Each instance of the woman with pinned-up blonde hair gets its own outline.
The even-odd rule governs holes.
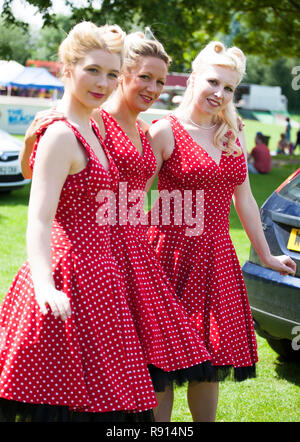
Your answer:
[[[196,331],[174,291],[146,237],[147,229],[146,219],[142,216],[144,192],[146,184],[156,170],[155,157],[143,130],[146,126],[138,120],[140,112],[147,110],[159,96],[164,85],[170,60],[163,47],[157,40],[147,38],[141,33],[126,35],[124,47],[124,60],[116,91],[99,110],[93,113],[93,117],[99,126],[107,149],[118,169],[120,177],[120,185],[116,195],[117,212],[115,222],[111,227],[111,250],[117,261],[126,285],[126,297],[136,328],[159,402],[165,390],[174,384],[182,384],[190,380],[200,381],[210,376],[211,368],[209,355]]]
[[[117,264],[111,252],[110,226],[97,223],[97,214],[102,203],[96,198],[99,192],[114,192],[119,182],[119,175],[115,164],[105,150],[97,125],[91,118],[92,111],[106,99],[116,87],[123,55],[124,32],[117,26],[98,26],[84,21],[73,28],[60,47],[59,54],[63,65],[64,95],[58,109],[66,118],[62,121],[56,121],[39,131],[30,161],[33,173],[28,214],[27,241],[28,261],[21,267],[0,307],[0,421],[52,422],[69,421],[95,422],[99,421],[116,422],[152,421],[152,409],[157,403],[147,365],[125,294],[125,286]]]
[[[128,301],[157,395],[159,403],[166,389],[177,384],[181,385],[190,380],[201,380],[210,375],[211,368],[209,355],[195,329],[190,323],[186,313],[182,306],[147,240],[147,219],[143,215],[144,193],[146,184],[156,170],[155,157],[144,132],[146,128],[144,123],[138,119],[140,113],[147,110],[157,100],[163,89],[170,60],[161,43],[155,39],[146,37],[142,32],[126,35],[124,47],[124,62],[119,79],[119,85],[115,92],[94,117],[102,129],[104,141],[118,168],[120,180],[127,204],[123,211],[119,211],[117,221],[112,227],[112,251],[119,265],[126,284]],[[116,200],[119,207],[124,204],[124,194],[118,193]]]
[[[160,213],[160,220],[157,226],[150,226],[148,236],[167,275],[209,352],[215,375],[205,382],[190,382],[188,389],[188,402],[194,421],[215,421],[218,400],[218,382],[232,373],[234,380],[241,381],[255,376],[255,365],[257,361],[257,348],[250,307],[238,259],[229,234],[229,215],[232,197],[237,212],[249,238],[264,265],[284,274],[295,273],[295,263],[287,256],[272,256],[262,229],[258,207],[251,192],[247,171],[245,142],[243,132],[239,131],[237,115],[233,102],[234,91],[245,73],[246,61],[244,54],[239,48],[226,48],[221,42],[211,42],[198,55],[192,64],[192,70],[182,102],[174,112],[151,126],[148,133],[152,148],[156,156],[159,192],[180,190],[184,204],[182,214],[189,212],[193,215],[179,226],[175,221],[176,209],[174,204],[173,218],[168,226],[163,224],[163,209],[159,199],[149,215]],[[171,415],[173,399],[173,390],[169,389],[162,400],[156,416],[157,420],[168,421]],[[186,192],[192,192],[191,199],[185,199]]]

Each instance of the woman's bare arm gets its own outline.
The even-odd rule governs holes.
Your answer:
[[[49,306],[54,315],[64,320],[71,314],[69,301],[67,297],[63,292],[56,290],[52,275],[51,264],[51,233],[53,220],[57,209],[61,190],[73,164],[74,146],[76,142],[73,134],[65,128],[60,127],[60,125],[55,124],[47,129],[45,134],[40,141],[36,155],[28,211],[28,223],[26,236],[28,257],[37,301],[43,314],[47,314],[47,306]]]
[[[233,198],[236,210],[247,234],[256,252],[265,266],[269,267],[285,275],[288,274],[295,274],[296,268],[295,262],[289,257],[285,255],[277,256],[273,256],[271,253],[263,231],[258,205],[257,204],[252,193],[248,176],[242,185],[236,187]],[[240,138],[244,153],[246,158],[246,152],[245,141],[243,133]]]

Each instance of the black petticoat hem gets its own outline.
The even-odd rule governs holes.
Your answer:
[[[186,368],[168,372],[166,372],[159,368],[153,365],[148,365],[155,392],[163,392],[167,386],[175,386],[173,385],[181,386],[188,382],[221,382],[227,380],[227,379],[239,382],[243,381],[247,379],[256,377],[256,365],[242,367],[224,366],[213,366],[210,361],[206,361],[201,364]]]
[[[97,412],[93,413],[89,412],[82,412],[72,411],[66,406],[62,406],[43,404],[36,404],[26,403],[0,398],[0,422],[129,422],[136,423],[149,422],[154,422],[153,409],[141,412],[118,411],[106,412]]]

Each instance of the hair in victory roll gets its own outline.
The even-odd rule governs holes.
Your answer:
[[[192,63],[192,73],[198,74],[204,72],[208,65],[215,65],[225,67],[236,71],[238,75],[238,82],[236,86],[241,82],[246,70],[246,59],[244,53],[237,47],[226,48],[221,42],[213,41],[208,44],[197,56]],[[229,154],[237,155],[241,154],[241,148],[235,143],[238,136],[237,112],[233,101],[230,101],[225,108],[218,115],[218,121],[220,125],[215,134],[214,143],[219,149],[224,150]],[[193,85],[189,76],[186,90],[181,103],[175,112],[182,115],[191,104],[193,99]]]
[[[111,53],[115,53],[120,55],[122,64],[123,58],[124,42],[125,34],[118,25],[106,25],[99,27],[91,22],[81,22],[73,27],[66,38],[61,44],[59,48],[59,59],[64,67],[74,65],[90,51],[96,49],[106,50]]]
[[[168,68],[171,61],[163,46],[159,41],[154,38],[153,34],[149,35],[150,30],[148,29],[145,34],[141,32],[136,32],[129,34],[125,37],[124,50],[124,67],[128,69],[137,64],[141,56],[142,57],[154,57],[163,60],[166,64]]]

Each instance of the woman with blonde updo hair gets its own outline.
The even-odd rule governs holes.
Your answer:
[[[149,127],[139,119],[139,114],[153,105],[163,90],[170,60],[161,43],[140,33],[135,33],[125,38],[124,62],[115,93],[92,115],[99,127],[107,147],[117,166],[122,186],[116,194],[116,201],[120,211],[111,227],[112,235],[111,247],[126,283],[127,300],[153,381],[159,404],[155,411],[155,421],[170,421],[173,400],[173,384],[189,381],[189,403],[194,421],[215,420],[219,381],[232,371],[239,381],[255,374],[256,345],[251,316],[239,267],[228,233],[228,215],[232,191],[236,188],[235,195],[241,216],[244,210],[255,226],[255,243],[260,251],[268,252],[259,227],[255,203],[249,191],[249,183],[243,184],[247,170],[239,142],[233,139],[230,131],[237,130],[232,117],[228,118],[230,130],[223,136],[222,149],[214,144],[214,136],[223,124],[219,116],[232,100],[234,90],[240,79],[239,68],[204,63],[201,73],[192,72],[190,82],[191,98],[184,110],[182,120],[173,115],[154,124],[148,131],[152,149],[145,135]],[[199,231],[203,220],[205,235],[194,235],[192,227],[185,222],[181,225],[151,226],[148,232],[150,241],[155,243],[158,260],[146,237],[148,219],[143,218],[143,201],[146,183],[150,184],[159,170],[159,188],[167,191],[178,190],[184,195],[185,190],[192,190],[195,198],[203,190],[206,209],[204,220],[198,209],[202,207],[201,200],[195,206],[189,201],[184,213],[192,209],[192,220]],[[228,259],[224,266],[227,272],[224,276],[221,268],[216,269],[211,254],[216,248],[216,259],[219,264]],[[273,257],[268,257],[268,263],[290,272],[290,268]],[[232,302],[226,296],[232,282],[234,288]],[[250,216],[243,203],[243,196],[250,205]],[[219,214],[219,202],[227,204]],[[190,236],[185,235],[187,226],[192,231]],[[254,239],[253,229],[250,225],[249,234]],[[217,296],[221,287],[220,301]]]
[[[90,22],[81,22],[74,27],[60,45],[58,50],[59,60],[65,67],[76,64],[80,59],[86,55],[87,51],[98,49],[103,49],[120,56],[121,66],[123,62],[124,40],[125,34],[118,25],[106,25],[99,27]]]
[[[182,102],[174,112],[151,126],[148,133],[150,142],[157,159],[158,186],[159,194],[181,192],[181,210],[183,217],[182,223],[178,225],[178,214],[174,203],[171,221],[166,225],[163,220],[163,206],[160,198],[151,211],[151,217],[159,215],[159,222],[149,228],[148,237],[156,251],[157,255],[177,294],[210,354],[214,375],[208,377],[202,382],[190,382],[187,390],[189,407],[194,421],[215,421],[218,399],[218,382],[230,375],[238,382],[255,376],[255,365],[257,361],[257,348],[252,317],[242,273],[229,233],[229,215],[232,197],[237,212],[252,244],[264,265],[284,274],[295,274],[296,264],[287,256],[272,256],[265,238],[261,224],[259,211],[250,188],[246,161],[247,155],[243,131],[239,131],[239,122],[233,101],[234,91],[244,76],[246,61],[243,52],[238,48],[227,48],[220,42],[215,41],[208,44],[198,55],[192,63],[192,70]],[[155,420],[170,421],[173,401],[173,393],[171,387],[161,399]]]
[[[143,213],[144,192],[146,184],[156,170],[156,160],[143,130],[146,125],[139,120],[139,114],[153,105],[161,93],[165,82],[170,59],[161,43],[140,33],[133,33],[125,37],[124,54],[124,61],[118,81],[118,88],[102,107],[93,113],[93,117],[98,124],[104,139],[105,144],[118,169],[120,177],[119,190],[116,194],[116,205],[118,209],[115,221],[111,227],[111,248],[125,281],[127,300],[144,353],[159,402],[165,390],[175,383],[181,385],[189,380],[197,381],[209,376],[211,367],[209,354],[205,348],[201,337],[197,335],[157,259],[153,250],[147,239],[147,220]]]
[[[125,37],[124,48],[124,64],[123,69],[129,69],[135,65],[139,62],[140,57],[155,57],[162,60],[169,67],[171,60],[169,56],[166,52],[163,46],[159,41],[154,38],[148,38],[141,32],[136,32],[129,34]]]
[[[210,375],[211,369],[208,352],[204,348],[203,338],[197,335],[188,318],[146,238],[147,222],[143,209],[146,184],[156,170],[156,161],[150,145],[145,135],[148,125],[139,119],[139,115],[155,103],[162,91],[166,80],[167,71],[171,61],[162,44],[153,37],[149,38],[141,32],[126,35],[124,47],[124,61],[117,90],[94,117],[102,129],[105,143],[119,170],[121,185],[125,188],[127,204],[124,222],[124,212],[120,212],[116,224],[112,226],[112,251],[118,262],[127,286],[127,298],[150,371],[159,405],[165,391],[177,384],[182,385],[188,381],[200,381]],[[120,202],[120,191],[116,199],[119,206],[123,204],[124,193]]]
[[[187,87],[182,100],[176,111],[176,115],[184,114],[188,108],[192,105],[193,99],[193,76],[202,73],[208,64],[226,67],[233,70],[237,73],[237,82],[235,87],[240,83],[245,73],[246,67],[246,59],[242,51],[236,47],[226,49],[224,45],[220,42],[211,42],[199,53],[192,63],[192,73],[188,81]],[[236,109],[232,100],[230,100],[225,107],[218,112],[217,117],[219,124],[218,128],[215,132],[214,137],[214,144],[222,150],[225,150],[229,153],[240,154],[241,150],[236,145],[235,141],[239,132],[239,121]],[[226,146],[223,145],[225,139]],[[230,131],[230,136],[227,135]]]
[[[64,116],[64,121],[49,121],[40,128],[30,160],[33,175],[28,212],[27,242],[28,260],[20,269],[0,307],[0,421],[48,421],[121,422],[152,421],[152,409],[157,403],[149,371],[126,298],[125,286],[118,266],[111,252],[110,225],[98,223],[98,212],[103,206],[99,194],[113,193],[118,186],[119,180],[118,170],[106,150],[96,123],[91,119],[92,111],[104,101],[116,87],[121,65],[124,34],[118,26],[98,27],[91,23],[83,22],[73,28],[60,47],[60,56],[63,63],[65,90],[58,109]]]

